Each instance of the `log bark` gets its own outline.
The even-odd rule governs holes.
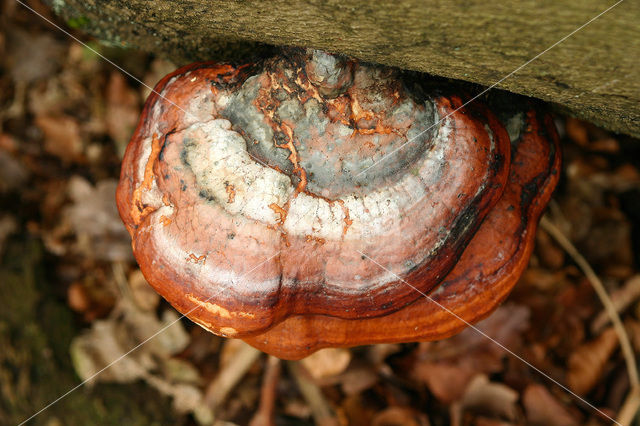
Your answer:
[[[263,45],[289,45],[318,48],[380,63],[489,86],[499,81],[498,88],[548,101],[576,116],[618,132],[640,137],[640,2],[624,1],[506,79],[500,80],[614,4],[612,0],[555,1],[511,0],[488,2],[481,0],[426,1],[414,0],[398,0],[393,2],[296,0],[246,1],[207,0],[46,0],[71,26],[82,29],[104,40],[120,45],[137,47],[172,59],[179,64],[194,60],[227,58],[264,49]]]

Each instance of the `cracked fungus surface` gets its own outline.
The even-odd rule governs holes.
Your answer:
[[[454,112],[461,99],[418,95],[395,69],[360,64],[320,52],[294,51],[289,55],[239,67],[204,63],[184,67],[161,81],[156,89],[162,96],[151,96],[125,156],[118,198],[120,212],[133,238],[134,252],[149,282],[182,312],[199,305],[200,323],[218,333],[242,335],[263,330],[289,314],[322,314],[345,318],[374,317],[402,308],[420,296],[397,279],[396,274],[413,282],[423,291],[429,291],[448,273],[491,206],[497,201],[505,185],[509,159],[508,135],[491,114],[481,106]],[[382,262],[391,273],[370,262],[362,253]]]

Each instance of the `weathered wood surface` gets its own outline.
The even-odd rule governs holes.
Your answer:
[[[226,57],[230,51],[250,52],[256,45],[251,42],[312,47],[346,54],[366,60],[468,81],[488,86],[498,81],[615,3],[603,0],[561,1],[508,0],[497,2],[478,0],[427,1],[411,0],[372,2],[364,0],[344,1],[283,0],[265,1],[189,0],[47,0],[58,14],[63,16],[71,26],[78,27],[113,43],[138,47],[171,58],[179,64],[193,60]],[[498,84],[499,88],[549,101],[577,116],[615,131],[640,137],[640,1],[626,0]]]

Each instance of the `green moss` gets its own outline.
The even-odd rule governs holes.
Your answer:
[[[82,29],[90,26],[90,20],[88,17],[84,16],[80,16],[78,17],[74,17],[67,20],[67,24],[70,28],[77,29]]]

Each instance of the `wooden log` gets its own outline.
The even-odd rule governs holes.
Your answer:
[[[476,0],[431,1],[407,0],[372,2],[365,0],[342,1],[284,0],[263,1],[191,0],[176,1],[162,0],[46,0],[67,23],[118,45],[133,46],[171,58],[179,64],[194,60],[226,58],[231,53],[242,54],[253,51],[258,43],[312,47],[349,55],[365,60],[467,81],[489,86],[499,81],[497,87],[550,102],[576,116],[593,122],[614,131],[640,137],[640,2],[624,1],[583,28],[578,29],[616,2],[603,0],[563,1],[506,0],[499,2]],[[574,34],[504,80],[500,80],[576,30]]]

